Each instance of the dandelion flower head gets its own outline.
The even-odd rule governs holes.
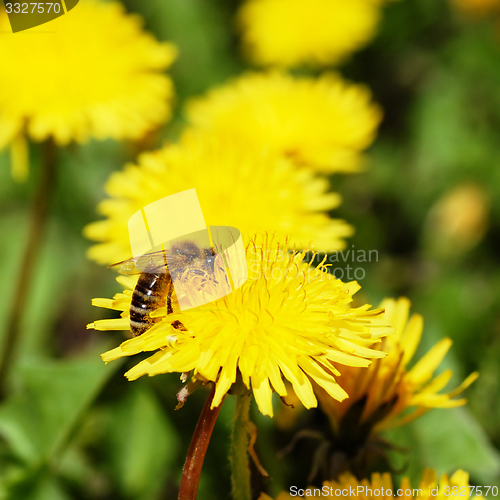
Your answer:
[[[192,134],[186,134],[180,143],[169,145],[161,150],[140,156],[138,165],[127,165],[124,171],[112,174],[106,186],[109,197],[100,204],[98,209],[107,219],[90,224],[84,231],[87,237],[100,243],[92,247],[89,252],[90,258],[102,264],[110,264],[131,257],[128,235],[128,220],[134,213],[153,201],[195,187],[207,225],[229,225],[237,228],[243,233],[253,234],[259,230],[275,231],[278,238],[290,234],[292,241],[305,247],[314,241],[319,249],[334,250],[344,248],[344,238],[352,234],[352,227],[340,220],[330,219],[325,212],[339,205],[340,195],[328,191],[329,185],[326,179],[316,176],[306,168],[298,169],[287,159],[265,150],[254,148],[243,140],[230,140],[221,135],[212,136]]]
[[[20,134],[25,134],[35,141],[41,141],[52,137],[58,145],[64,145],[72,141],[84,142],[91,138],[137,139],[170,118],[173,89],[171,79],[162,72],[171,65],[177,53],[173,45],[159,42],[142,30],[140,17],[126,14],[122,5],[116,2],[102,3],[93,0],[81,1],[77,8],[50,22],[50,33],[39,33],[39,26],[28,36],[0,36],[0,50],[2,61],[0,68],[0,149],[11,143]],[[5,13],[0,13],[0,30],[10,31],[9,21]]]
[[[240,9],[238,19],[242,34],[244,48],[252,61],[259,65],[270,66],[292,67],[305,64],[318,65],[329,65],[337,63],[365,45],[374,37],[380,16],[380,0],[310,0],[306,2],[299,0],[247,0]]]
[[[491,202],[483,185],[466,182],[458,185],[450,189],[439,198],[429,212],[427,224],[428,239],[434,251],[446,256],[459,254],[471,249],[480,242],[487,232],[489,225],[489,214]]]
[[[347,496],[354,500],[392,500],[397,497],[406,500],[418,499],[423,500],[437,499],[444,500],[452,496],[457,496],[461,493],[465,500],[470,499],[469,474],[462,470],[457,470],[451,477],[445,474],[438,479],[436,472],[431,469],[426,469],[417,488],[412,488],[409,478],[404,477],[398,488],[393,487],[393,483],[389,473],[373,473],[370,479],[359,480],[349,472],[342,473],[337,481],[325,481],[322,488],[308,487],[303,496],[310,497],[319,496],[326,498],[345,498],[341,492],[347,490],[354,493]],[[290,500],[294,497],[287,493],[281,493],[276,500]],[[273,500],[266,495],[261,495],[260,500]],[[474,496],[474,500],[480,497]]]
[[[457,397],[478,377],[477,373],[471,374],[460,386],[449,392],[441,392],[449,382],[453,374],[449,369],[434,377],[434,374],[453,342],[448,337],[440,341],[417,362],[410,368],[408,367],[420,342],[423,329],[423,318],[416,313],[409,317],[410,302],[405,298],[387,299],[379,306],[385,309],[385,319],[396,327],[395,333],[385,339],[377,347],[388,353],[387,357],[377,360],[366,370],[346,367],[338,381],[350,396],[342,404],[330,398],[319,389],[318,394],[322,407],[329,417],[334,429],[341,432],[343,418],[351,419],[354,414],[360,417],[359,425],[367,426],[374,432],[398,426],[413,420],[432,408],[450,408],[460,406],[466,403],[466,399]]]
[[[359,170],[363,165],[362,151],[368,147],[374,139],[382,115],[380,107],[373,103],[369,89],[363,85],[349,83],[336,74],[328,73],[318,78],[296,77],[277,72],[247,74],[221,87],[211,90],[206,96],[188,102],[186,111],[189,122],[199,129],[216,131],[246,138],[257,145],[264,145],[270,149],[291,158],[298,164],[305,164],[325,172],[350,172]]]
[[[142,335],[125,341],[118,347],[102,355],[105,362],[143,352],[152,352],[151,356],[128,371],[125,376],[131,381],[146,374],[150,376],[174,372],[192,372],[194,379],[216,382],[216,391],[211,407],[217,407],[240,373],[243,384],[253,393],[261,413],[273,416],[272,395],[274,390],[281,396],[287,395],[284,379],[289,381],[302,404],[308,409],[317,405],[311,381],[319,385],[334,399],[343,400],[347,395],[336,382],[335,378],[343,368],[333,368],[333,361],[340,367],[350,366],[365,367],[370,364],[370,359],[385,356],[382,351],[368,347],[393,330],[382,318],[383,309],[370,310],[369,305],[351,309],[352,296],[360,287],[356,282],[344,283],[327,272],[323,266],[315,267],[303,262],[304,252],[289,252],[288,244],[279,244],[272,235],[262,234],[251,239],[246,249],[249,275],[244,285],[226,297],[195,308],[169,314],[165,307],[153,313],[160,320]],[[93,305],[123,311],[120,319],[95,321],[88,327],[100,330],[129,329],[129,311],[131,296],[136,280],[120,277],[120,282],[129,288],[112,299],[94,299]],[[178,322],[182,324],[185,329],[175,329]]]

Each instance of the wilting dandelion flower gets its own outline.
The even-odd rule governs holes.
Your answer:
[[[84,142],[91,138],[137,139],[170,118],[173,89],[171,79],[162,72],[175,60],[176,50],[173,45],[159,42],[142,30],[140,18],[136,15],[127,15],[119,2],[101,3],[91,0],[79,4],[77,8],[50,22],[51,34],[34,32],[27,36],[0,36],[1,65],[0,69],[0,149],[27,136],[36,142],[53,138],[58,145],[64,145],[72,141]],[[11,30],[5,13],[0,13],[0,30]],[[16,176],[23,177],[24,173],[18,171]],[[17,146],[17,151],[23,151],[23,146]]]
[[[452,496],[457,496],[461,494],[464,499],[471,498],[471,490],[469,486],[469,474],[461,470],[457,470],[450,478],[446,473],[438,480],[436,472],[431,469],[426,469],[417,488],[413,488],[408,477],[403,478],[398,488],[393,487],[393,483],[389,473],[373,473],[370,479],[359,480],[349,472],[341,474],[337,481],[326,481],[321,488],[308,487],[302,495],[308,497],[320,496],[324,498],[348,498],[360,500],[391,500],[396,497],[408,500],[418,499],[425,500],[433,499],[444,500]],[[298,496],[287,493],[281,493],[275,500],[289,500]],[[272,500],[269,496],[262,494],[259,500]],[[350,493],[345,495],[346,491]]]
[[[386,458],[386,449],[395,447],[379,435],[381,431],[408,423],[433,408],[451,408],[465,404],[465,398],[456,398],[478,377],[477,373],[473,373],[458,387],[448,392],[442,392],[452,376],[452,370],[445,370],[439,375],[433,376],[451,345],[451,339],[444,339],[439,342],[412,367],[407,368],[419,344],[423,326],[422,316],[415,314],[409,319],[410,303],[406,298],[385,300],[380,306],[385,309],[384,319],[395,326],[395,333],[373,347],[388,353],[386,357],[377,359],[367,368],[345,367],[338,378],[339,385],[345,390],[349,397],[341,402],[332,398],[318,386],[316,392],[322,411],[327,415],[332,433],[316,434],[321,443],[315,452],[310,477],[311,481],[321,470],[323,480],[334,478],[343,470],[349,469],[359,477],[382,458]],[[297,434],[296,439],[307,436],[303,431]]]
[[[382,115],[380,107],[372,102],[371,93],[366,86],[349,83],[336,74],[329,73],[317,78],[304,77],[297,78],[278,72],[247,74],[226,85],[212,90],[204,97],[193,100],[187,106],[187,117],[194,126],[204,130],[222,132],[234,137],[243,137],[257,145],[263,145],[271,150],[291,158],[298,164],[305,164],[326,172],[351,172],[361,169],[363,162],[361,152],[371,144],[375,136]]]
[[[153,352],[152,356],[137,365],[125,374],[128,379],[174,372],[192,372],[194,379],[215,382],[217,387],[211,408],[217,407],[240,373],[242,382],[252,391],[261,413],[272,416],[272,394],[274,390],[281,396],[287,396],[284,379],[289,381],[302,404],[309,409],[317,405],[311,381],[321,386],[332,399],[341,400],[348,396],[335,381],[344,366],[367,367],[371,359],[386,356],[382,351],[370,347],[393,329],[381,318],[383,309],[370,310],[369,305],[351,309],[352,295],[360,288],[356,282],[343,283],[327,272],[323,266],[315,267],[302,261],[306,252],[289,252],[287,244],[279,245],[273,237],[261,235],[252,239],[246,248],[249,276],[244,285],[229,295],[214,302],[181,312],[168,313],[167,308],[162,308],[153,313],[159,321],[142,335],[125,341],[122,345],[102,355],[105,362],[143,352]],[[100,330],[129,330],[129,309],[135,280],[119,278],[120,282],[129,288],[112,299],[94,299],[94,305],[122,311],[121,319],[96,321],[88,326]]]
[[[343,371],[339,382],[349,395],[348,399],[341,404],[328,398],[323,392],[318,396],[333,425],[340,432],[344,419],[352,419],[354,413],[359,419],[359,425],[365,429],[375,432],[402,425],[416,418],[432,408],[448,408],[460,406],[466,403],[466,399],[457,397],[478,377],[477,373],[471,374],[460,386],[449,392],[440,392],[450,380],[453,374],[449,369],[434,377],[434,373],[453,343],[448,337],[440,341],[412,367],[408,367],[420,342],[423,328],[423,318],[416,313],[409,318],[410,303],[405,297],[397,300],[387,299],[379,306],[385,309],[385,319],[396,327],[395,334],[387,338],[376,347],[388,353],[387,357],[376,361],[366,370],[348,368]]]
[[[352,228],[343,221],[330,219],[325,212],[337,206],[341,202],[338,194],[328,192],[328,180],[316,176],[306,168],[298,169],[287,159],[267,151],[252,147],[243,140],[230,140],[222,136],[205,136],[186,135],[179,145],[170,145],[161,150],[141,155],[137,166],[128,165],[123,172],[112,174],[105,188],[110,198],[100,203],[99,210],[108,219],[88,225],[85,230],[86,237],[101,243],[90,248],[89,257],[98,262],[108,264],[131,257],[128,235],[128,220],[132,214],[146,205],[161,198],[195,187],[208,225],[231,225],[246,233],[254,233],[260,230],[275,231],[278,238],[290,234],[293,242],[307,247],[313,240],[318,248],[334,250],[344,248],[343,238],[352,234]]]
[[[238,19],[242,32],[244,48],[251,59],[259,65],[273,65],[291,67],[303,64],[328,65],[338,62],[365,45],[374,37],[379,19],[382,1],[374,0],[311,0],[306,2],[299,0],[247,0],[240,9]]]

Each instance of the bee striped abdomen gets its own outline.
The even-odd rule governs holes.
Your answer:
[[[138,336],[142,334],[154,324],[159,319],[150,317],[151,312],[165,305],[167,299],[170,293],[171,285],[171,280],[168,274],[143,273],[140,276],[133,292],[130,308],[130,327],[134,336]]]

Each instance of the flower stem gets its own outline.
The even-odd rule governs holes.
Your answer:
[[[213,384],[210,394],[205,404],[196,426],[184,465],[179,493],[178,500],[195,500],[197,495],[198,487],[203,463],[213,429],[222,404],[212,410],[210,408],[215,392],[215,384]]]
[[[44,155],[42,163],[41,174],[31,211],[29,232],[27,244],[22,261],[12,306],[7,322],[7,327],[2,351],[0,359],[0,400],[5,398],[9,373],[15,359],[17,346],[20,340],[20,328],[24,315],[27,299],[31,289],[36,261],[41,248],[41,244],[45,230],[51,194],[53,190],[56,167],[56,148],[53,140],[48,140],[44,145]]]
[[[231,471],[232,496],[233,500],[252,500],[251,487],[251,473],[249,465],[248,453],[249,439],[248,430],[249,422],[249,414],[251,399],[249,393],[236,395],[236,402],[231,437],[230,453],[229,455]]]

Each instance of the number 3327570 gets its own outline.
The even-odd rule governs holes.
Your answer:
[[[59,13],[61,7],[59,3],[51,3],[47,2],[41,3],[19,3],[6,3],[5,5],[7,13],[37,13],[41,14],[54,12],[55,13]]]

